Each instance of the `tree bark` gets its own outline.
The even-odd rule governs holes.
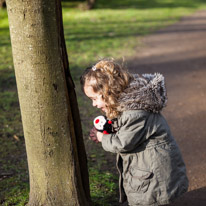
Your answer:
[[[7,7],[9,20],[12,49],[21,112],[26,146],[29,170],[30,182],[30,190],[29,205],[45,205],[43,206],[51,205],[60,206],[64,205],[73,206],[79,205],[84,206],[90,205],[90,199],[88,175],[86,155],[82,135],[81,126],[74,85],[69,70],[69,66],[64,38],[61,9],[61,4],[59,0],[7,0]]]

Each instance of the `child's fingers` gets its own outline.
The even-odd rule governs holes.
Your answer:
[[[90,132],[90,136],[96,136],[97,132],[96,128],[95,130],[93,129],[91,129]]]
[[[97,131],[95,127],[94,127],[90,130],[89,139],[97,143],[99,143],[98,139],[97,138]]]
[[[94,141],[98,141],[97,137],[93,136],[90,136],[90,140]]]

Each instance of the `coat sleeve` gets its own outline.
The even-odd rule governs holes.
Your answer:
[[[123,152],[127,152],[131,151],[138,146],[142,142],[145,137],[145,132],[146,116],[144,115],[139,114],[131,115],[133,114],[128,114],[123,117],[122,116],[120,129],[115,133],[106,135],[103,135],[102,140],[102,146],[104,150],[115,153]]]

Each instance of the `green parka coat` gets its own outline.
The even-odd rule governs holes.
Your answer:
[[[120,198],[120,202],[128,200],[129,205],[133,206],[142,205],[163,205],[168,204],[188,190],[188,180],[186,174],[186,168],[179,149],[171,133],[168,125],[164,117],[160,114],[160,110],[167,104],[166,91],[164,83],[164,77],[160,74],[155,74],[153,75],[144,75],[142,78],[136,75],[130,85],[121,96],[119,99],[120,104],[121,116],[116,121],[116,133],[105,135],[103,135],[102,141],[102,145],[105,150],[110,152],[117,153],[117,166],[120,176],[119,180]]]

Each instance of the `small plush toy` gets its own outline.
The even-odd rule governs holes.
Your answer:
[[[94,126],[96,129],[104,134],[108,134],[112,133],[112,121],[107,119],[105,116],[101,115],[99,116],[98,116],[94,119],[93,124],[94,122]]]

